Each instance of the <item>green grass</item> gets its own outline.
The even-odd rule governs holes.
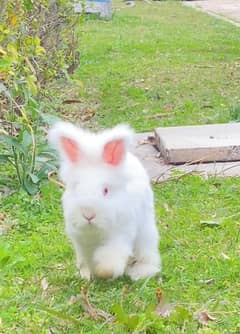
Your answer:
[[[127,120],[139,130],[148,130],[157,125],[195,124],[221,122],[229,121],[231,117],[231,105],[239,103],[240,46],[239,29],[223,21],[215,19],[174,2],[155,2],[151,5],[145,3],[137,2],[134,8],[125,8],[123,3],[116,3],[115,7],[123,8],[115,12],[112,21],[105,21],[87,20],[81,31],[80,38],[81,64],[75,75],[82,80],[85,88],[87,101],[93,105],[97,102],[98,108],[98,122],[104,126]],[[166,112],[170,114],[168,118],[149,120],[149,115]]]
[[[195,176],[191,176],[154,187],[157,221],[161,238],[159,246],[163,262],[161,277],[132,283],[127,277],[112,281],[94,280],[87,284],[76,275],[73,251],[64,233],[59,190],[54,184],[43,184],[40,195],[32,198],[21,192],[1,198],[0,229],[0,333],[8,334],[93,333],[140,333],[237,334],[240,330],[239,312],[240,308],[240,227],[239,218],[240,179],[234,178],[205,180]],[[84,22],[80,36],[81,64],[74,77],[83,81],[85,105],[90,106],[98,105],[95,122],[101,126],[109,126],[125,120],[138,130],[148,130],[157,125],[195,124],[229,121],[233,114],[231,107],[239,103],[239,75],[240,47],[239,30],[233,26],[172,2],[153,3],[137,2],[135,7],[128,8],[122,3],[115,3],[115,7],[122,7],[121,11],[116,11],[111,21],[89,19]],[[107,322],[102,319],[94,319],[84,312],[81,291],[83,287],[87,288],[92,305],[112,314],[116,314],[116,320]],[[174,307],[170,316],[165,318],[154,313],[157,303],[156,293],[159,289]],[[203,326],[194,318],[194,313],[205,309],[216,319]],[[167,118],[151,119],[151,114],[170,113]],[[220,223],[214,225],[202,224],[203,221]]]
[[[87,286],[91,304],[111,313],[114,305],[121,305],[126,316],[138,313],[139,329],[136,333],[198,333],[199,324],[193,317],[193,313],[203,308],[216,317],[216,321],[210,322],[207,327],[220,330],[205,333],[236,333],[239,325],[240,290],[239,277],[239,243],[240,239],[239,212],[240,179],[226,179],[205,181],[198,177],[189,178],[155,187],[157,219],[161,237],[160,247],[163,261],[162,280],[154,279],[132,283],[126,278],[106,282],[97,280],[87,284],[76,276],[72,249],[64,234],[60,203],[60,192],[51,184],[43,186],[40,198],[31,198],[22,193],[3,199],[4,208],[15,221],[14,228],[1,237],[1,253],[5,248],[5,256],[11,257],[1,271],[1,313],[3,333],[46,333],[46,329],[52,329],[53,333],[127,333],[128,326],[123,321],[104,324],[103,320],[93,320],[84,315],[80,299],[71,302],[70,297],[79,295],[81,287]],[[162,318],[146,311],[149,306],[155,307],[157,303],[155,293],[159,287],[172,303],[178,304],[169,318]],[[215,220],[221,217],[221,224],[212,227],[201,225],[200,220]],[[41,285],[43,278],[47,278],[48,286],[45,291]],[[57,318],[48,312],[59,311]]]

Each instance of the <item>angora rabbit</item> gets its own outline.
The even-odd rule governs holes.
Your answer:
[[[119,125],[111,129],[97,133],[93,133],[79,128],[68,122],[60,122],[55,124],[49,133],[49,139],[52,145],[59,151],[61,159],[60,176],[65,185],[65,191],[62,197],[66,232],[73,244],[76,254],[76,261],[81,277],[89,280],[92,277],[115,278],[127,273],[133,280],[152,276],[160,271],[160,258],[158,250],[158,234],[155,222],[153,195],[148,176],[141,163],[129,150],[134,138],[134,132],[126,125]]]

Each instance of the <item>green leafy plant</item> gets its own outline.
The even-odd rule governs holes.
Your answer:
[[[78,63],[77,59],[75,29],[82,17],[74,14],[72,0],[41,0],[37,2],[30,0],[3,0],[0,5],[0,119],[1,123],[0,136],[0,147],[4,150],[0,157],[0,162],[10,164],[14,169],[19,185],[31,195],[37,192],[40,181],[45,178],[48,170],[54,166],[54,155],[41,139],[46,133],[45,129],[46,121],[43,111],[51,107],[45,104],[43,99],[48,84],[57,78],[63,76],[68,77],[68,72],[72,72]]]
[[[230,112],[230,117],[232,121],[239,122],[240,120],[240,104],[234,104],[231,109]]]
[[[47,174],[50,170],[54,169],[56,164],[55,153],[47,146],[46,142],[43,138],[45,128],[44,124],[49,123],[47,115],[42,114],[38,108],[40,104],[31,97],[31,108],[26,109],[24,106],[20,106],[11,95],[11,94],[2,83],[0,87],[19,112],[20,116],[12,114],[12,120],[6,122],[8,130],[2,129],[0,135],[0,144],[3,149],[3,153],[0,156],[0,163],[9,163],[14,168],[18,183],[28,194],[32,195],[37,192],[41,181],[46,178]],[[28,116],[27,109],[32,117],[32,122]]]
[[[18,124],[18,135],[16,136],[5,134],[0,135],[0,139],[5,149],[4,153],[0,155],[0,162],[5,163],[9,163],[13,166],[17,176],[18,184],[31,195],[36,193],[38,190],[39,184],[42,180],[46,178],[48,172],[55,168],[55,156],[54,152],[50,151],[46,144],[42,143],[39,141],[35,142],[35,136],[32,137],[31,133],[29,133],[27,127],[22,124]]]

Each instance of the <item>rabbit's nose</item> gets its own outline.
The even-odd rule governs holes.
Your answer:
[[[83,218],[89,223],[91,223],[96,216],[96,214],[92,208],[88,207],[82,207],[81,210]]]
[[[88,223],[92,223],[91,222],[96,216],[96,214],[92,212],[83,212],[82,215],[88,222]]]

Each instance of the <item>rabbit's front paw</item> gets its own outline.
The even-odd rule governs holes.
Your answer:
[[[91,277],[91,273],[89,268],[86,264],[80,263],[77,262],[77,266],[79,273],[80,277],[88,281],[89,281]]]
[[[153,276],[160,271],[160,268],[157,267],[151,264],[137,263],[136,263],[127,269],[127,273],[130,277],[133,280],[137,280],[143,278],[151,277]]]
[[[85,267],[82,267],[79,269],[79,273],[81,277],[82,278],[88,281],[90,280],[91,276],[91,275],[90,271],[88,267],[84,266]]]
[[[98,249],[94,257],[95,266],[95,270],[94,271],[96,276],[102,278],[116,278],[124,274],[125,266],[126,266],[125,259],[121,258],[121,256],[112,249],[111,250],[107,248],[101,247],[103,248]]]

